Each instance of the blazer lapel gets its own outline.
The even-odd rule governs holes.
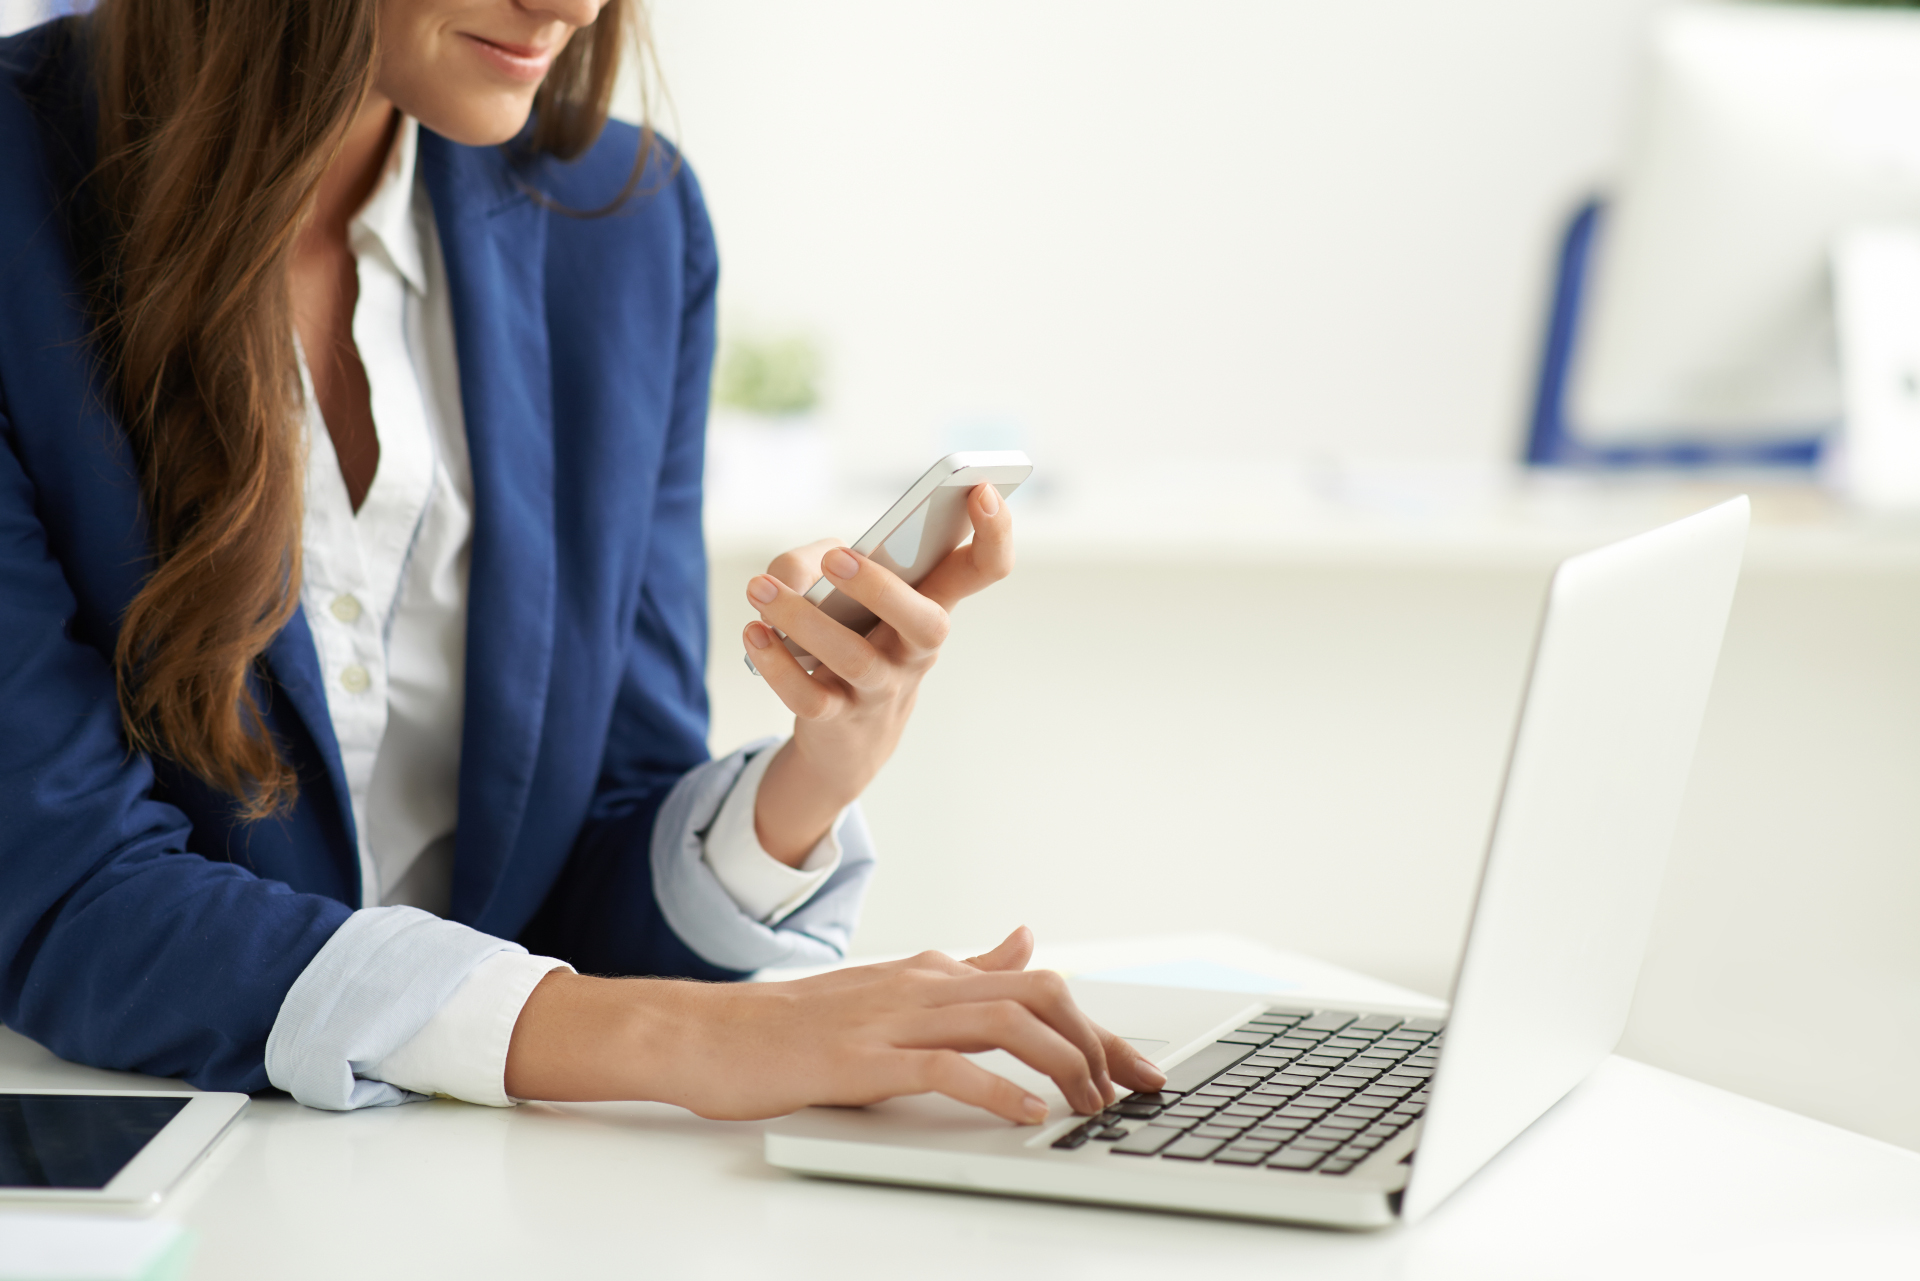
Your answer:
[[[350,870],[349,883],[355,887],[356,899],[365,892],[362,884],[357,831],[341,757],[325,693],[316,647],[303,610],[296,607],[290,619],[266,649],[264,659],[273,679],[310,735],[318,752],[342,822],[351,843],[346,855]]]
[[[475,516],[468,600],[466,681],[452,914],[463,922],[479,918],[516,843],[539,757],[552,656],[555,582],[554,464],[550,358],[544,294],[546,211],[515,186],[501,150],[459,147],[421,128],[419,162],[433,205],[450,291],[464,417],[473,479]]]

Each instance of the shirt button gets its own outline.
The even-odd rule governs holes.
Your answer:
[[[369,689],[371,682],[369,674],[363,666],[355,664],[344,668],[339,675],[340,684],[349,692],[357,694],[365,692]]]
[[[343,594],[333,600],[329,608],[332,615],[340,622],[350,624],[358,620],[362,612],[362,608],[356,597],[350,594]]]

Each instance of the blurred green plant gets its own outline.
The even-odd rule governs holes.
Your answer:
[[[713,398],[717,405],[768,416],[794,416],[814,409],[820,400],[819,384],[824,361],[816,344],[805,336],[793,335],[768,339],[731,335],[722,342],[714,375]]]

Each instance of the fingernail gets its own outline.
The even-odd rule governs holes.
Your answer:
[[[1029,1124],[1038,1124],[1046,1119],[1048,1112],[1048,1107],[1042,1100],[1033,1096],[1028,1096],[1025,1103],[1024,1112],[1025,1121]]]
[[[836,548],[829,551],[823,558],[823,568],[829,576],[838,579],[849,579],[858,572],[859,563],[852,555],[843,549]]]
[[[771,579],[765,576],[758,576],[751,580],[748,587],[748,593],[751,599],[762,604],[770,604],[778,598],[778,589]]]
[[[1000,506],[1000,498],[996,486],[989,484],[984,487],[981,497],[981,506],[984,513],[989,516],[996,514]]]
[[[770,645],[772,637],[770,632],[764,625],[757,623],[751,623],[747,629],[749,643],[756,649],[765,649]]]
[[[1167,1079],[1166,1075],[1150,1063],[1143,1060],[1137,1064],[1136,1071],[1141,1078],[1154,1086],[1164,1085]]]

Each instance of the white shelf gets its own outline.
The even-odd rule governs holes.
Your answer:
[[[1545,568],[1570,555],[1647,529],[1744,492],[1754,499],[1755,522],[1747,563],[1761,570],[1840,571],[1920,569],[1920,515],[1898,518],[1853,512],[1816,485],[1785,483],[1773,478],[1663,480],[1529,476],[1519,471],[1375,470],[1251,467],[1238,471],[1219,466],[1157,477],[1148,485],[1138,475],[1070,476],[1013,498],[1021,557],[1027,561],[1163,564],[1183,562],[1340,564],[1398,566]],[[812,507],[793,505],[772,515],[722,510],[709,513],[708,540],[714,558],[757,558],[825,536],[854,539],[894,495],[875,486],[870,493],[843,493]]]

